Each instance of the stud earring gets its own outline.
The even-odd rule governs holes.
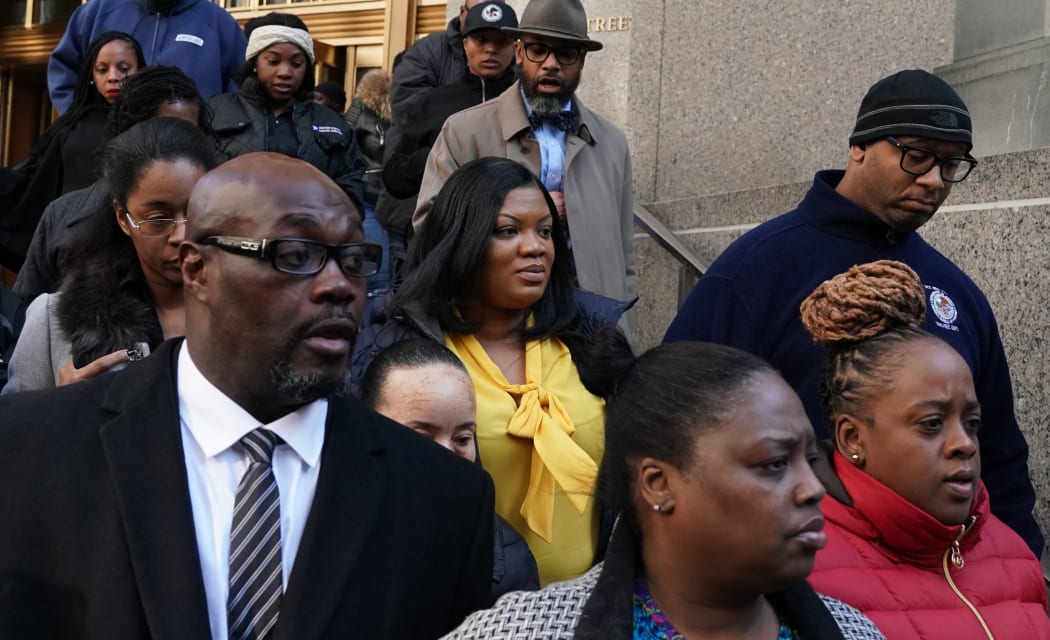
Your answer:
[[[661,511],[661,505],[657,503],[652,505],[653,510],[657,512]]]
[[[851,455],[851,459],[855,462],[859,461],[860,456],[856,453],[854,453]]]

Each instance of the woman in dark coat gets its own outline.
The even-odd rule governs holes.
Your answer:
[[[315,58],[312,39],[303,20],[291,14],[272,13],[252,22],[240,92],[217,95],[209,103],[213,112],[213,130],[225,159],[251,152],[266,151],[280,153],[308,162],[324,172],[347,193],[362,212],[364,205],[362,183],[365,167],[350,128],[339,114],[327,107],[315,103],[313,98]]]
[[[38,296],[27,310],[26,321],[11,360],[5,394],[64,385],[93,377],[151,352],[166,339],[184,334],[182,279],[178,258],[179,246],[184,236],[187,204],[193,187],[202,175],[216,166],[214,143],[194,125],[176,118],[155,118],[137,125],[110,141],[99,156],[103,183],[110,198],[80,229],[59,292]]]
[[[80,72],[71,108],[47,129],[34,146],[27,158],[14,169],[24,177],[24,188],[11,212],[0,211],[0,263],[16,270],[21,266],[34,230],[47,205],[63,194],[89,186],[96,180],[95,156],[105,142],[105,127],[110,108],[120,92],[121,80],[146,65],[140,46],[129,34],[109,30],[93,40],[84,58],[86,63]]]

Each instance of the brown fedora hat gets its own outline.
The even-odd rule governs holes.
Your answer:
[[[603,48],[603,43],[588,38],[586,14],[580,0],[530,0],[525,8],[517,28],[503,27],[503,31],[516,36],[526,34],[557,39],[573,43],[588,51],[596,51]]]

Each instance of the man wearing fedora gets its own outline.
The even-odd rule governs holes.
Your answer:
[[[550,192],[570,237],[575,270],[580,288],[623,301],[635,299],[635,271],[632,172],[626,136],[612,123],[584,106],[575,94],[588,52],[600,50],[603,44],[587,37],[587,19],[580,0],[530,0],[517,28],[502,27],[516,38],[515,53],[521,77],[498,98],[450,116],[429,153],[412,226],[420,228],[430,203],[452,172],[465,163],[483,156],[507,157],[526,166],[539,176]]]

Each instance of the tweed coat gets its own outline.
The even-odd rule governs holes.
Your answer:
[[[637,540],[631,529],[620,522],[614,532],[605,561],[576,579],[552,584],[539,591],[510,593],[500,598],[493,608],[472,613],[456,630],[445,636],[443,640],[606,640],[628,639],[633,637],[632,605],[634,577],[637,571]],[[796,581],[778,592],[766,595],[782,621],[792,629],[799,640],[885,640],[884,636],[872,622],[859,611],[837,600],[816,593],[803,581]]]

